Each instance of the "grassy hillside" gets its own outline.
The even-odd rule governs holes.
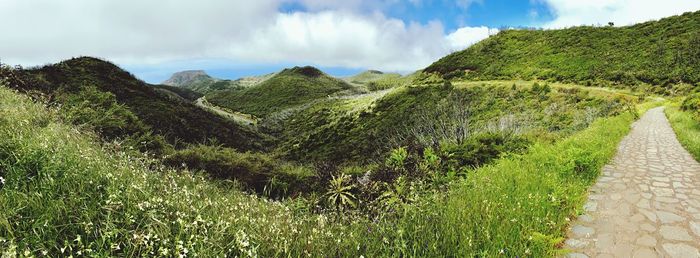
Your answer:
[[[459,77],[478,80],[489,79],[536,79],[577,82],[587,85],[603,82],[632,85],[641,84],[664,85],[668,83],[700,83],[700,11],[625,27],[590,27],[586,26],[557,30],[507,30],[476,44],[465,50],[446,56],[425,69],[425,73],[437,73],[448,78]]]
[[[419,150],[428,147],[456,152],[471,147],[475,153],[463,153],[466,157],[487,150],[472,146],[470,142],[489,133],[497,133],[491,137],[495,145],[509,145],[508,139],[524,139],[530,141],[552,141],[587,127],[594,119],[617,114],[627,106],[627,97],[607,93],[601,94],[591,94],[587,91],[576,88],[552,88],[548,85],[529,82],[523,82],[518,84],[488,83],[466,86],[436,85],[416,86],[399,88],[378,99],[343,99],[318,103],[301,112],[295,113],[282,124],[283,131],[277,134],[284,143],[280,147],[290,159],[330,162],[366,161],[382,157],[391,149],[403,146],[413,150]],[[478,165],[478,162],[466,162],[471,165]]]
[[[367,90],[372,91],[384,90],[400,86],[405,86],[410,85],[420,72],[416,72],[405,76],[397,73],[384,73],[380,71],[370,70],[353,76],[344,78],[342,79],[348,82],[354,84],[364,86]]]
[[[192,102],[204,96],[203,94],[187,89],[182,87],[163,85],[153,85],[153,87],[159,89],[164,93],[172,96],[176,96],[180,98],[185,101],[189,101]]]
[[[317,69],[312,67],[295,67],[290,69],[286,69],[257,85],[243,90],[230,90],[215,92],[207,95],[207,99],[212,103],[235,111],[251,114],[260,117],[264,117],[279,111],[308,103],[315,100],[326,98],[331,95],[337,94],[354,90],[355,88],[347,83],[329,76]]]
[[[206,142],[213,139],[226,146],[240,150],[262,150],[270,145],[269,137],[202,109],[191,103],[176,100],[153,87],[137,79],[127,72],[108,62],[93,58],[83,57],[69,60],[56,64],[33,69],[2,69],[3,73],[10,74],[8,83],[11,87],[24,91],[40,92],[48,101],[73,107],[79,117],[85,117],[85,111],[95,111],[89,115],[94,118],[80,120],[75,122],[89,122],[108,114],[125,119],[121,124],[109,125],[115,133],[110,138],[127,137],[137,133],[144,135],[154,134],[164,137],[169,143],[181,148],[188,144]],[[136,124],[143,124],[130,130],[123,129]],[[104,123],[112,123],[115,119],[104,119]]]
[[[245,77],[234,80],[219,79],[206,75],[208,77],[197,80],[188,80],[190,81],[180,80],[184,82],[180,82],[177,86],[183,88],[202,94],[207,94],[214,91],[233,90],[242,90],[259,84],[275,75],[275,73],[265,75]],[[178,72],[172,76],[177,77]]]
[[[555,144],[537,145],[525,154],[505,158],[492,165],[471,172],[472,176],[455,182],[448,193],[431,188],[431,181],[396,181],[376,203],[362,203],[363,208],[376,207],[383,212],[367,216],[350,211],[310,212],[307,205],[315,205],[311,198],[278,202],[265,200],[238,192],[233,184],[212,182],[188,173],[178,173],[160,166],[154,161],[104,149],[94,137],[60,121],[58,114],[7,89],[0,88],[0,242],[2,256],[148,256],[169,257],[177,255],[211,257],[224,256],[297,257],[361,257],[409,256],[432,257],[457,256],[464,257],[504,255],[543,257],[554,256],[567,222],[584,200],[585,189],[593,182],[603,164],[614,154],[617,142],[628,132],[632,118],[630,114],[599,120],[586,130]],[[336,180],[342,188],[361,192],[375,183]],[[425,174],[440,176],[428,166]],[[428,154],[424,161],[433,160]]]

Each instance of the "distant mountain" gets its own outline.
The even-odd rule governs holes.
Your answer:
[[[559,81],[584,83],[609,82],[626,85],[645,83],[657,85],[681,82],[700,82],[700,11],[624,27],[596,27],[584,26],[558,30],[505,30],[462,51],[454,53],[443,58],[426,68],[424,72],[438,74],[448,78],[459,77],[470,79],[544,79]]]
[[[328,96],[357,91],[357,88],[342,80],[334,78],[326,74],[314,67],[307,66],[305,67],[297,67],[286,69],[274,75],[258,84],[253,87],[249,87],[242,90],[228,90],[213,92],[207,95],[207,99],[212,103],[236,111],[252,114],[256,116],[263,117],[275,112],[307,103],[314,100],[328,97]]]
[[[254,150],[261,150],[271,145],[271,138],[252,129],[206,111],[196,106],[191,101],[181,101],[195,99],[198,94],[185,90],[178,90],[171,88],[147,84],[113,64],[99,59],[88,57],[81,57],[38,68],[14,71],[16,75],[8,84],[12,87],[22,91],[33,92],[37,91],[47,95],[49,99],[60,103],[62,99],[80,99],[85,89],[95,88],[98,92],[112,94],[116,100],[117,104],[122,105],[135,114],[137,120],[143,122],[154,133],[162,136],[171,144],[177,147],[185,147],[189,144],[201,143],[214,139],[220,144],[243,151]],[[172,92],[165,94],[164,90]],[[142,127],[138,130],[148,130]],[[150,132],[140,132],[145,135]]]
[[[205,72],[201,70],[191,70],[189,71],[184,71],[175,73],[167,80],[162,83],[164,85],[180,87],[202,94],[204,94],[215,91],[228,90],[239,90],[254,86],[270,78],[276,74],[274,73],[266,74],[266,75],[243,77],[235,80],[231,80],[216,78],[209,75]]]
[[[175,73],[167,80],[161,83],[164,85],[173,86],[185,86],[194,84],[198,83],[209,82],[213,83],[219,80],[208,75],[205,71],[201,70],[189,70],[187,71],[183,71]]]
[[[342,78],[347,82],[359,84],[365,84],[374,81],[385,79],[392,78],[396,79],[401,77],[401,74],[395,73],[385,73],[380,71],[374,70],[368,70],[353,76]]]

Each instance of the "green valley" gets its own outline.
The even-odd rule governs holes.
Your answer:
[[[223,80],[212,70],[185,70],[150,84],[129,72],[136,67],[85,56],[35,67],[0,65],[0,257],[584,257],[610,254],[603,234],[626,234],[635,245],[634,254],[649,250],[661,257],[693,257],[700,234],[696,231],[700,185],[696,181],[700,157],[700,15],[699,11],[626,26],[579,26],[562,29],[504,29],[463,50],[450,53],[419,71],[407,72],[360,71],[354,63],[343,59],[347,67],[295,66],[272,73]],[[270,58],[326,57],[346,47],[312,54],[287,50],[268,55],[230,46],[224,51]],[[296,23],[305,16],[290,11],[277,21]],[[269,29],[249,37],[253,47],[267,44],[261,39]],[[294,37],[296,45],[317,39],[302,32]],[[644,233],[654,239],[654,245],[642,246],[637,235]],[[333,76],[339,68],[347,68],[356,75]],[[401,29],[422,35],[411,25]],[[197,55],[218,53],[214,47]],[[667,233],[677,228],[686,234]],[[195,33],[185,26],[181,33]],[[607,194],[610,189],[626,193]]]

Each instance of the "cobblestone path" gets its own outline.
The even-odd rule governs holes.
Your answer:
[[[568,233],[564,247],[573,251],[567,257],[678,257],[689,258],[700,257],[700,164],[680,145],[661,107],[650,110],[638,121],[634,124],[630,134],[623,139],[612,162],[604,167],[601,176],[591,190],[588,201],[584,207],[585,213],[574,222]]]

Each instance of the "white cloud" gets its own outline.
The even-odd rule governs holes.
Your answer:
[[[31,65],[57,61],[75,56],[88,55],[106,58],[128,66],[159,65],[176,60],[227,59],[240,63],[306,63],[315,65],[405,71],[420,69],[453,50],[464,47],[488,36],[488,28],[463,28],[447,36],[439,21],[426,24],[408,23],[401,20],[386,17],[379,12],[357,11],[356,6],[369,0],[328,1],[300,0],[311,12],[280,13],[278,9],[283,0],[230,1],[226,0],[213,0],[203,3],[197,1],[87,0],[60,1],[48,0],[24,0],[20,1],[0,1],[0,16],[6,22],[0,23],[0,57],[4,63]],[[375,1],[386,6],[400,0]]]
[[[556,19],[544,26],[550,28],[558,28],[581,25],[589,25],[606,24],[613,21],[616,25],[627,25],[661,18],[684,13],[684,12],[700,10],[700,1],[694,0],[666,0],[662,1],[656,0],[588,0],[584,1],[572,0],[537,0],[548,4]]]
[[[488,28],[463,28],[450,35],[444,35],[442,26],[438,21],[426,25],[414,24],[406,24],[401,20],[387,18],[379,14],[369,17],[343,12],[326,11],[318,13],[305,13],[283,14],[278,16],[275,24],[254,33],[248,40],[232,45],[231,55],[248,60],[275,62],[286,61],[315,63],[328,66],[359,67],[387,70],[409,71],[423,68],[450,51],[458,48],[462,48],[488,36]]]
[[[486,27],[463,27],[454,32],[450,34],[446,37],[450,44],[452,50],[459,50],[463,49],[484,39],[491,35],[497,34],[499,30]]]

